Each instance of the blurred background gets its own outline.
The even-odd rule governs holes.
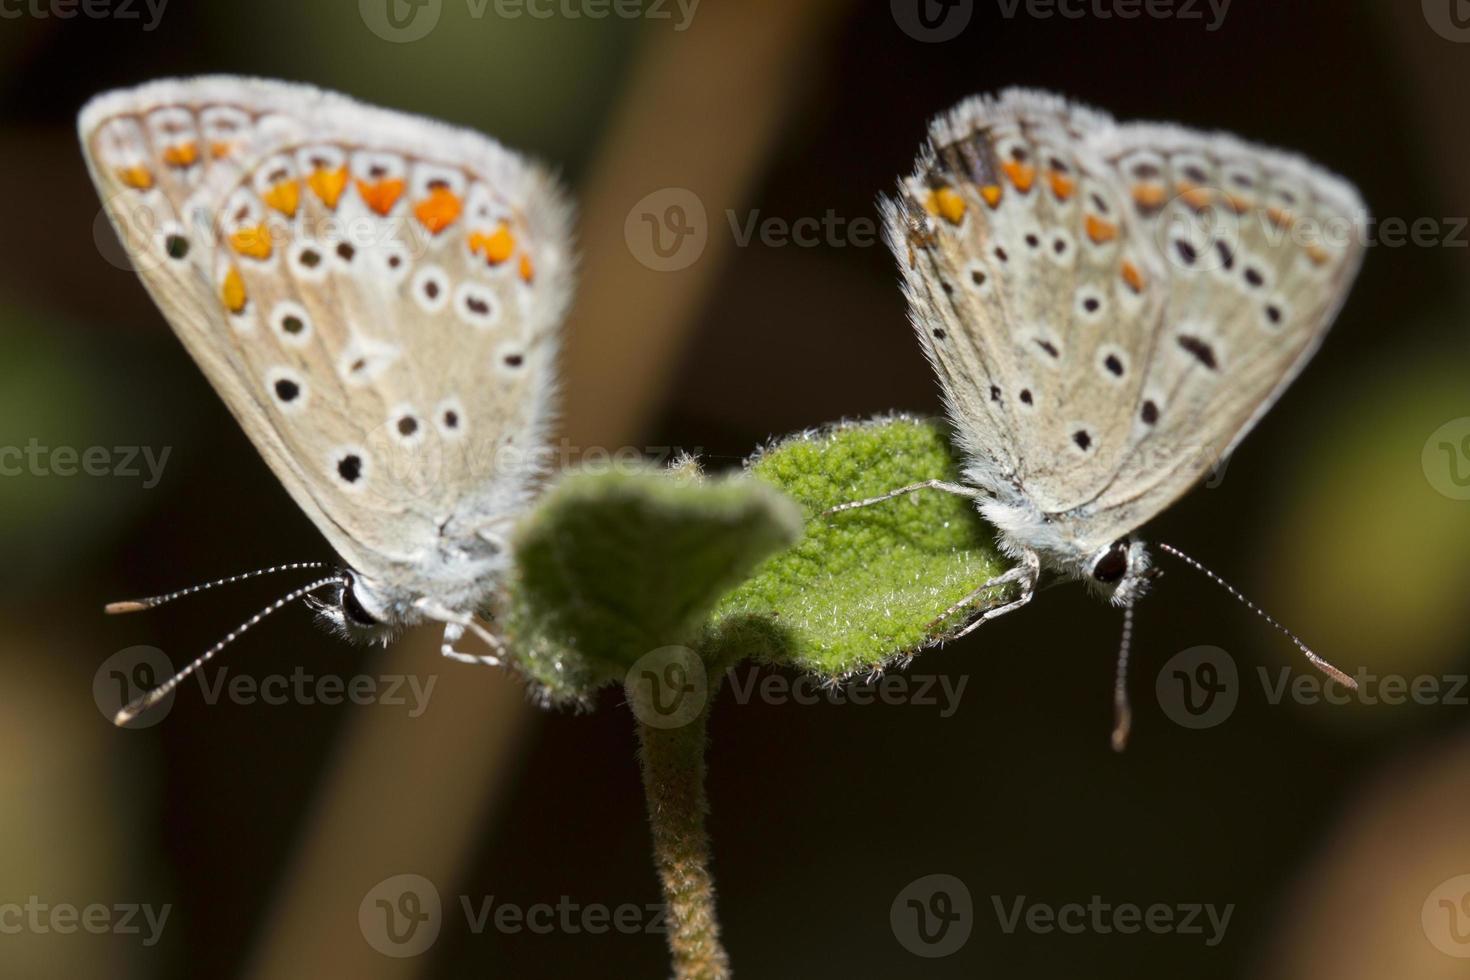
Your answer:
[[[85,172],[73,130],[76,109],[96,91],[167,75],[228,71],[305,81],[486,131],[559,167],[581,203],[582,288],[568,328],[564,437],[575,447],[683,447],[726,469],[772,435],[892,409],[937,412],[938,392],[906,324],[892,260],[874,234],[875,196],[909,168],[929,116],[969,94],[1018,83],[1060,90],[1127,117],[1171,119],[1297,149],[1355,181],[1384,229],[1327,344],[1211,487],[1197,489],[1145,530],[1208,562],[1343,668],[1372,672],[1365,699],[1334,706],[1287,641],[1201,578],[1172,566],[1137,619],[1133,746],[1119,757],[1107,745],[1118,615],[1075,587],[1046,592],[1035,605],[913,663],[914,696],[887,705],[739,701],[727,686],[711,720],[710,822],[725,939],[743,977],[1319,977],[1410,980],[1470,976],[1470,612],[1470,334],[1467,330],[1470,31],[1458,0],[1159,4],[1134,19],[1106,0],[1066,8],[1024,2],[765,0],[599,4],[597,0],[257,3],[22,0],[0,5],[0,154],[6,179],[0,240],[0,447],[105,448],[108,476],[59,476],[32,465],[0,480],[0,973],[7,977],[659,977],[668,971],[663,937],[636,930],[475,928],[484,903],[589,907],[657,904],[630,714],[615,690],[584,716],[536,711],[513,676],[440,661],[436,636],[415,633],[388,651],[353,649],[316,630],[304,608],[283,610],[227,652],[209,683],[306,678],[281,704],[184,686],[164,721],[140,731],[115,730],[99,706],[159,650],[181,665],[275,595],[278,583],[250,583],[146,615],[108,620],[101,604],[281,561],[332,557],[269,473],[124,265]],[[1066,932],[1004,927],[1012,909],[1094,902],[1231,909],[1225,929]],[[890,908],[912,882],[939,873],[960,879],[972,905],[969,939],[944,959],[915,956],[890,924]],[[380,954],[358,917],[381,881],[404,873],[432,881],[443,904],[436,938],[417,956]],[[660,262],[629,216],[688,191],[706,213],[688,261]],[[1197,673],[1202,657],[1234,687],[1206,723],[1180,710],[1176,670]],[[737,225],[831,218],[814,244],[741,243]],[[365,703],[310,694],[331,678],[359,683]],[[129,447],[169,453],[154,480],[141,454],[126,476]]]

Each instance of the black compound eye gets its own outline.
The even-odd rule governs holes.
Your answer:
[[[1094,579],[1105,584],[1109,584],[1119,581],[1126,573],[1128,569],[1128,543],[1126,539],[1120,539],[1114,543],[1107,553],[1098,560],[1091,571]]]
[[[341,601],[342,610],[347,619],[359,626],[372,627],[380,625],[379,621],[366,610],[357,598],[354,591],[353,585],[350,581],[342,590]]]

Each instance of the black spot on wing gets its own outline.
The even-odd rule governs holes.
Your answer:
[[[1218,369],[1218,361],[1213,347],[1208,343],[1200,338],[1189,335],[1179,335],[1178,340],[1179,347],[1193,356],[1203,365],[1212,371]]]

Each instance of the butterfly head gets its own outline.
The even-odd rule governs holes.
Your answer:
[[[1144,593],[1157,574],[1146,546],[1132,535],[1127,535],[1084,557],[1078,570],[1079,575],[1092,590],[1106,597],[1115,605],[1130,606]]]

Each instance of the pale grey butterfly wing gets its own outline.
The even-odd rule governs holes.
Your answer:
[[[915,328],[937,372],[974,481],[1004,500],[1024,500],[1047,518],[1048,531],[1084,553],[1132,531],[1177,499],[1242,438],[1320,343],[1362,259],[1357,237],[1341,233],[1361,219],[1362,206],[1350,185],[1292,156],[1222,137],[1166,126],[1124,125],[1055,96],[1015,90],[965,103],[933,123],[930,141],[896,201],[886,205],[890,240],[899,256]],[[1317,236],[1292,235],[1310,222]]]
[[[98,97],[83,110],[78,127],[93,179],[146,285],[170,323],[290,494],[348,564],[368,578],[445,599],[453,554],[473,556],[481,537],[521,502],[535,473],[534,456],[549,424],[558,328],[571,292],[570,209],[550,176],[485,136],[301,86],[260,80],[217,77],[155,83]],[[480,570],[471,560],[460,567],[471,578]]]

